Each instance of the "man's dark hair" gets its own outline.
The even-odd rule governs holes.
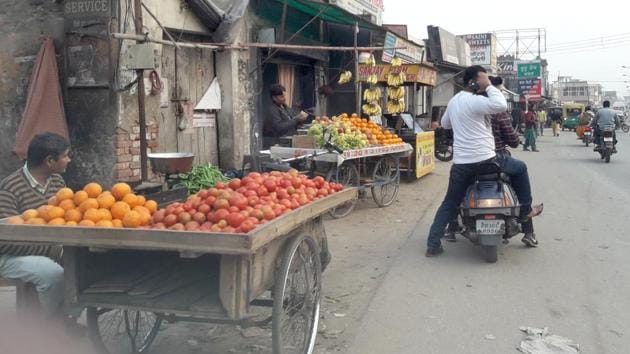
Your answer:
[[[271,85],[269,90],[270,94],[271,97],[278,96],[282,95],[286,90],[286,88],[280,84],[275,84]]]
[[[27,153],[27,162],[30,167],[36,167],[42,165],[46,159],[49,156],[56,160],[68,150],[70,146],[67,140],[59,134],[47,132],[48,133],[37,134],[30,142]]]
[[[489,79],[492,85],[494,86],[498,86],[503,84],[503,80],[501,77],[495,76],[489,76]]]
[[[603,102],[603,107],[605,108],[609,108],[610,106],[610,101],[607,100]]]
[[[586,106],[586,111],[590,111],[591,110],[591,106]]]
[[[471,66],[467,68],[464,72],[463,78],[463,82],[465,87],[468,87],[471,81],[472,80],[477,78],[479,73],[481,72],[486,73],[486,69],[481,66],[477,65],[473,66]]]

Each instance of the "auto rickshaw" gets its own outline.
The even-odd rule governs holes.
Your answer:
[[[579,125],[579,120],[580,116],[585,110],[585,104],[563,104],[562,107],[563,113],[563,117],[562,130],[568,129],[569,130],[575,130]]]

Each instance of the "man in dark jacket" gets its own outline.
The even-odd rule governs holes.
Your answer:
[[[286,105],[286,98],[284,94],[286,90],[281,84],[275,84],[270,87],[270,94],[272,103],[265,119],[263,131],[264,139],[263,146],[267,148],[273,145],[278,144],[281,137],[295,134],[299,126],[307,121],[309,116],[306,112],[302,111],[296,114]]]

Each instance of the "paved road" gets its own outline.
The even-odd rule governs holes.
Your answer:
[[[546,202],[544,215],[536,220],[536,231],[541,244],[538,249],[526,249],[517,238],[501,249],[498,264],[483,263],[479,250],[465,240],[445,245],[446,253],[439,258],[428,259],[423,256],[425,238],[437,205],[420,222],[419,226],[399,255],[368,308],[349,353],[467,353],[502,354],[516,352],[515,348],[523,337],[519,330],[520,326],[549,327],[552,332],[572,339],[581,344],[584,353],[612,354],[627,353],[630,347],[630,303],[627,299],[630,292],[628,256],[630,249],[630,237],[625,226],[630,198],[628,175],[630,168],[630,137],[620,132],[619,154],[614,155],[610,164],[604,164],[594,152],[577,141],[574,133],[565,132],[559,137],[544,136],[539,141],[539,153],[517,151],[516,156],[527,162],[534,186],[534,200]],[[486,339],[487,335],[495,336],[493,340]]]

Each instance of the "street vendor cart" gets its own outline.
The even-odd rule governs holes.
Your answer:
[[[329,210],[357,198],[357,189],[349,188],[313,202],[244,234],[231,234],[145,229],[112,229],[18,225],[10,225],[0,221],[0,240],[19,243],[62,245],[65,274],[65,299],[68,305],[86,307],[89,337],[100,353],[134,353],[146,351],[159,333],[162,321],[182,321],[238,324],[244,327],[272,323],[273,353],[311,353],[316,339],[321,299],[321,273],[330,260],[322,217]],[[255,311],[267,307],[272,311]]]
[[[270,152],[272,160],[287,161],[303,157],[312,159],[316,163],[310,166],[317,166],[310,173],[315,174],[320,174],[325,177],[327,181],[333,181],[349,187],[357,187],[358,191],[357,197],[364,197],[368,188],[377,206],[384,207],[391,205],[397,198],[400,186],[400,159],[408,157],[413,151],[409,144],[404,143],[398,145],[384,146],[376,146],[353,150],[339,151],[333,151],[322,149],[312,149],[277,147],[271,147]],[[329,211],[332,216],[338,218],[344,217],[351,213],[359,198],[355,198]]]

